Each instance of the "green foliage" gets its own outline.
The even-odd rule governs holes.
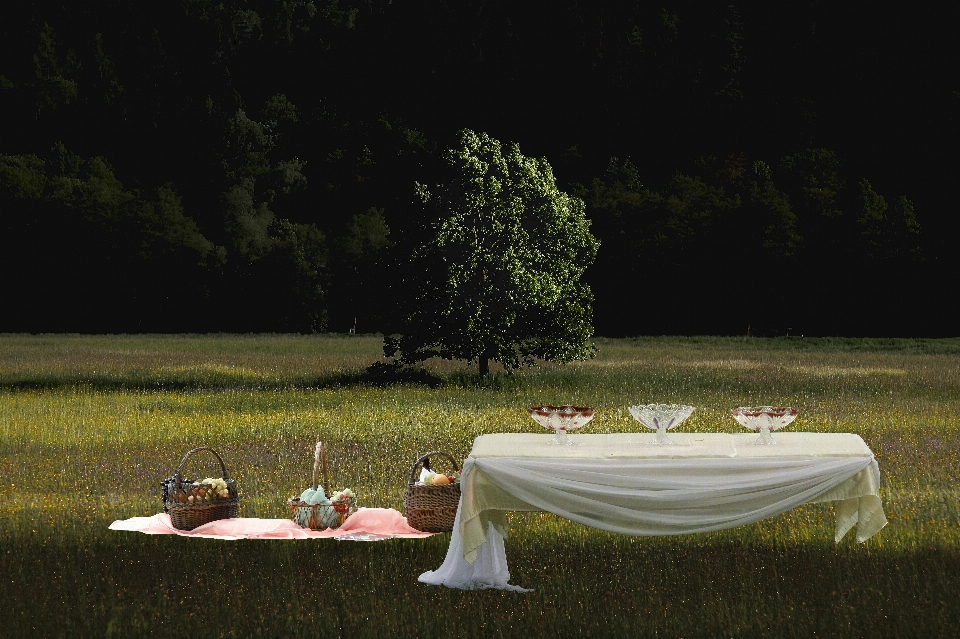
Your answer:
[[[203,260],[218,248],[203,235],[194,220],[187,215],[183,207],[181,199],[171,184],[158,187],[156,201],[145,206],[142,215],[150,221],[145,227],[159,239],[163,238],[169,246],[181,246],[196,252]]]
[[[391,230],[386,221],[384,208],[371,207],[352,216],[341,235],[332,241],[330,267],[332,281],[329,302],[331,326],[335,326],[337,331],[377,332],[382,315],[389,312],[390,305],[385,298],[387,266],[386,261],[391,251],[406,256],[405,250],[395,246],[391,238]]]
[[[755,160],[753,164],[753,168],[754,172],[758,177],[763,178],[768,180],[773,178],[773,173],[771,167],[765,162],[761,160]]]
[[[120,83],[115,64],[107,55],[104,49],[104,40],[102,32],[94,35],[94,41],[95,59],[97,66],[103,99],[106,104],[111,104],[115,102],[125,90]]]
[[[275,310],[264,325],[282,332],[316,333],[325,331],[327,327],[326,292],[329,286],[326,268],[328,256],[326,238],[314,224],[295,224],[283,218],[270,227],[272,247],[259,274],[260,289],[257,301]]]
[[[211,273],[223,262],[223,251],[203,235],[195,221],[185,213],[180,197],[171,185],[163,185],[147,196],[125,188],[105,158],[82,159],[58,143],[46,160],[33,155],[0,156],[0,206],[6,213],[0,221],[0,234],[4,239],[0,270],[24,273],[26,277],[8,278],[0,284],[0,293],[11,311],[0,315],[1,330],[44,330],[68,321],[76,330],[107,330],[151,322],[177,324],[179,314],[197,312],[198,302],[206,296]],[[110,320],[90,322],[84,309],[93,306],[95,315],[108,308]],[[158,298],[171,306],[158,306]]]
[[[271,280],[312,292],[322,281],[325,308],[304,312],[303,331],[326,313],[332,327],[384,330],[376,308],[392,308],[408,247],[420,244],[424,221],[408,196],[411,181],[443,182],[434,141],[472,120],[509,130],[525,120],[524,111],[489,107],[503,93],[535,110],[557,109],[569,124],[555,130],[539,114],[529,120],[528,145],[569,152],[551,160],[562,180],[584,182],[592,233],[604,241],[597,265],[589,270],[596,330],[606,334],[645,332],[742,331],[746,322],[685,324],[684,314],[624,314],[620,301],[651,280],[714,306],[736,290],[794,290],[800,279],[830,283],[880,299],[877,290],[952,272],[948,233],[935,232],[907,198],[884,192],[886,210],[865,202],[858,175],[845,176],[834,152],[814,146],[814,114],[865,113],[828,93],[839,86],[872,100],[868,57],[838,54],[874,29],[845,29],[845,20],[857,12],[810,5],[776,12],[730,4],[704,13],[671,1],[663,4],[559,2],[546,13],[527,3],[481,2],[398,3],[387,0],[185,0],[171,3],[30,3],[27,11],[6,10],[0,18],[0,92],[3,104],[3,191],[17,206],[1,229],[11,235],[4,265],[21,265],[15,287],[23,309],[54,290],[44,274],[51,266],[107,283],[109,291],[85,306],[99,310],[105,326],[86,323],[92,330],[118,330],[123,297],[136,297],[123,330],[144,330],[141,318],[193,317],[195,330],[268,330],[271,316],[290,318],[305,300],[278,311],[263,303]],[[604,146],[615,138],[634,154],[634,164],[592,180],[605,161]],[[289,229],[303,227],[330,244],[301,261]],[[725,159],[671,176],[686,153],[712,153]],[[155,281],[198,282],[189,304]],[[779,162],[762,155],[775,148],[806,148]],[[846,138],[878,127],[833,127]],[[467,96],[448,109],[434,95]],[[861,308],[843,298],[817,304]],[[758,157],[726,155],[744,146]],[[557,87],[568,87],[561,102],[552,102]],[[821,300],[813,285],[800,298]],[[897,334],[910,331],[890,318]],[[36,311],[49,318],[73,314]],[[886,187],[870,175],[878,194]]]
[[[912,202],[904,196],[900,196],[892,208],[883,196],[875,192],[869,181],[864,179],[859,183],[862,207],[857,218],[860,235],[868,256],[877,261],[908,264],[922,259],[921,231]]]
[[[11,200],[36,200],[42,198],[46,184],[45,163],[41,158],[31,154],[19,156],[0,156],[0,186],[3,190],[3,195]]]
[[[55,111],[69,104],[78,97],[78,84],[75,78],[79,71],[80,65],[73,50],[69,49],[65,55],[58,54],[55,30],[45,22],[39,34],[39,45],[33,59],[35,70],[35,86],[39,99],[37,107],[38,116],[42,111]]]
[[[220,150],[220,187],[224,190],[219,205],[219,215],[207,220],[224,239],[227,246],[225,309],[229,309],[221,326],[235,330],[314,332],[327,330],[327,292],[329,288],[328,253],[325,234],[313,223],[299,223],[276,213],[274,209],[306,187],[307,179],[303,173],[305,163],[297,157],[275,157],[282,151],[279,142],[285,130],[299,121],[299,110],[284,94],[276,94],[266,100],[256,121],[241,108],[225,119]],[[263,313],[250,313],[247,309],[251,303],[262,305]],[[238,18],[249,27],[253,23],[243,14]]]
[[[383,209],[371,208],[365,212],[356,214],[351,221],[347,234],[342,241],[343,249],[346,254],[361,259],[389,247],[392,243],[389,238],[390,230],[386,223]]]
[[[673,242],[672,250],[682,250],[685,243],[693,238],[700,237],[713,226],[720,210],[731,207],[734,203],[727,199],[723,189],[709,184],[698,177],[676,174],[667,187],[667,194],[664,200],[663,231]]]
[[[789,155],[783,158],[783,166],[795,179],[794,189],[800,197],[795,197],[796,205],[807,207],[810,212],[823,217],[835,217],[843,214],[838,207],[840,193],[846,182],[840,175],[840,161],[832,151],[822,148],[812,148],[800,153]]]
[[[17,211],[30,204],[40,204],[40,219],[30,220],[14,215],[6,220],[20,232],[17,236],[32,252],[39,250],[48,239],[47,233],[53,235],[65,224],[80,223],[79,234],[65,239],[74,243],[85,239],[108,245],[125,243],[129,248],[114,255],[118,258],[143,259],[147,261],[161,254],[184,251],[194,255],[190,259],[196,263],[202,263],[216,248],[200,231],[194,220],[186,215],[180,197],[170,184],[159,187],[153,199],[125,189],[106,160],[100,156],[84,160],[59,144],[53,150],[51,159],[46,161],[33,155],[17,156],[0,156],[0,197],[10,211]],[[28,229],[34,229],[40,235],[21,234]],[[35,227],[37,223],[51,225],[48,229]]]
[[[726,78],[724,85],[717,93],[728,101],[743,100],[743,94],[739,87],[739,78],[745,58],[742,53],[744,36],[743,35],[744,26],[739,13],[735,5],[731,3],[727,6],[727,10],[724,20],[727,28],[726,41],[729,47],[725,63],[720,66]]]
[[[768,162],[739,155],[700,158],[690,173],[678,172],[656,191],[645,185],[635,164],[612,157],[605,176],[575,190],[586,201],[588,213],[604,243],[590,281],[598,296],[598,322],[616,336],[620,324],[635,334],[682,333],[699,331],[682,316],[648,314],[624,319],[618,305],[625,283],[645,278],[695,297],[701,305],[726,305],[730,334],[763,327],[783,336],[793,326],[819,326],[817,335],[851,331],[833,326],[826,310],[832,304],[856,304],[890,319],[894,312],[879,294],[880,273],[889,285],[903,286],[916,279],[924,258],[920,223],[911,200],[901,196],[892,207],[866,180],[850,187],[841,173],[841,162],[831,150],[816,148],[785,156],[776,173]],[[770,300],[769,305],[730,304],[731,296],[738,291]],[[790,290],[795,299],[807,296],[819,302],[808,306],[787,302]]]
[[[288,100],[284,94],[277,94],[267,100],[263,111],[265,117],[274,122],[285,120],[296,122],[300,119],[298,110],[294,104]]]
[[[481,374],[487,374],[489,360],[500,362],[507,370],[533,364],[536,358],[564,362],[589,357],[593,350],[588,341],[592,333],[590,288],[580,281],[585,270],[595,259],[598,243],[589,230],[582,201],[558,190],[548,161],[525,157],[514,143],[504,153],[498,140],[465,129],[459,133],[457,144],[443,154],[454,178],[450,182],[431,191],[420,183],[415,187],[421,200],[437,217],[429,240],[414,251],[413,260],[424,271],[410,290],[411,297],[402,310],[403,319],[385,339],[384,351],[389,357],[399,353],[400,362],[411,363],[434,357],[478,362]]]
[[[881,241],[887,216],[888,205],[885,199],[873,190],[868,180],[861,180],[860,186],[863,205],[861,213],[858,217],[858,221],[861,228],[861,233],[872,257],[878,256],[881,250]]]
[[[677,14],[668,12],[666,9],[662,9],[660,15],[661,20],[666,29],[671,33],[674,38],[679,35],[679,26],[680,20]]]
[[[313,224],[296,224],[274,215],[265,200],[257,201],[256,180],[249,173],[225,193],[222,231],[230,240],[229,246],[218,246],[188,213],[172,183],[158,187],[151,198],[124,188],[108,161],[99,157],[83,159],[58,143],[47,160],[32,155],[0,157],[0,205],[11,213],[0,220],[0,230],[8,243],[0,258],[0,266],[11,271],[35,264],[71,277],[46,279],[38,292],[8,280],[0,290],[17,315],[0,316],[3,330],[39,330],[61,317],[63,309],[94,302],[112,309],[115,324],[87,324],[82,315],[69,316],[76,330],[101,330],[115,326],[129,330],[131,319],[199,329],[234,327],[241,330],[254,327],[297,332],[323,331],[326,326],[327,252],[324,234]],[[99,283],[93,292],[75,284],[76,280]],[[242,309],[245,305],[261,306],[268,311],[262,315]]]
[[[242,258],[254,261],[268,251],[271,245],[269,229],[274,220],[274,215],[266,202],[255,202],[254,180],[246,177],[241,182],[230,187],[224,196],[224,207],[225,227],[232,241],[233,246]]]
[[[317,15],[337,25],[346,19],[336,0],[322,0],[315,2],[308,0],[287,0],[281,3],[265,1],[243,2],[234,0],[216,3],[205,0],[187,0],[182,3],[184,14],[208,26],[218,37],[220,46],[224,49],[240,50],[244,46],[264,39],[271,42],[282,42],[287,45],[309,33],[312,27],[317,27]]]
[[[768,178],[759,183],[753,182],[749,187],[746,207],[753,213],[755,230],[760,236],[758,245],[763,247],[765,255],[769,257],[788,258],[793,256],[801,246],[802,238],[797,231],[797,217],[792,208],[787,194],[777,189],[772,180]]]

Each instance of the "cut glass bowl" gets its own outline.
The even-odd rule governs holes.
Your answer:
[[[649,404],[645,405],[630,406],[628,410],[635,419],[648,428],[657,432],[656,438],[649,444],[658,446],[671,445],[679,445],[667,436],[666,431],[677,426],[689,417],[695,409],[693,406],[672,404]]]
[[[567,432],[581,428],[594,417],[596,409],[569,405],[559,406],[545,405],[528,409],[530,416],[541,426],[556,433],[553,439],[548,443],[558,445],[569,445],[573,443],[567,436]]]
[[[758,406],[760,407],[740,407],[732,409],[731,413],[735,420],[746,428],[760,433],[760,437],[752,443],[758,445],[774,445],[778,443],[771,436],[771,431],[779,430],[793,421],[797,417],[798,409],[791,407]]]

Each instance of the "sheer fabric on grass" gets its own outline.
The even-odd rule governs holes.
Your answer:
[[[431,585],[444,585],[451,588],[475,590],[480,589],[495,589],[527,592],[531,590],[509,584],[510,576],[505,553],[504,538],[492,522],[488,524],[485,540],[473,553],[474,562],[469,562],[464,559],[463,552],[464,547],[463,538],[459,533],[462,504],[462,499],[455,520],[449,548],[444,562],[438,570],[422,573],[419,578],[420,582]]]
[[[636,460],[624,459],[550,459],[523,457],[468,458],[464,464],[462,484],[463,494],[447,557],[440,569],[421,575],[420,581],[458,588],[492,587],[518,589],[510,585],[503,540],[507,534],[506,511],[547,511],[594,528],[630,535],[673,535],[713,531],[753,523],[788,511],[810,502],[838,500],[836,541],[856,524],[858,540],[864,541],[887,524],[878,495],[879,469],[873,456],[826,458],[788,456],[745,458],[673,458]]]

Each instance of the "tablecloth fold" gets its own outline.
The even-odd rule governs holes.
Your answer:
[[[627,535],[672,535],[708,532],[745,525],[772,517],[814,501],[836,503],[836,542],[855,526],[857,541],[866,541],[887,524],[879,494],[880,472],[873,453],[860,437],[849,433],[796,433],[776,433],[776,445],[758,446],[756,434],[691,433],[676,446],[653,447],[645,434],[576,435],[572,446],[551,446],[549,436],[528,434],[492,434],[479,436],[463,467],[460,502],[447,556],[439,569],[421,574],[420,582],[463,589],[484,588],[524,590],[510,584],[503,540],[508,534],[506,512],[545,511],[596,528]]]
[[[706,532],[740,526],[772,517],[810,502],[854,499],[851,513],[842,506],[838,514],[837,539],[856,524],[859,540],[868,539],[885,523],[874,488],[880,475],[873,458],[779,458],[729,459],[650,459],[641,464],[611,459],[541,460],[526,458],[468,458],[464,465],[462,522],[458,530],[464,539],[464,557],[471,563],[491,524],[505,532],[497,516],[507,511],[543,510],[595,528],[628,535],[668,535]]]

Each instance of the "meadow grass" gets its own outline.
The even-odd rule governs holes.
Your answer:
[[[374,637],[586,636],[615,637],[920,637],[953,635],[960,626],[960,488],[960,340],[681,338],[598,339],[595,360],[477,378],[476,369],[454,362],[427,362],[426,383],[381,384],[363,370],[381,356],[377,336],[154,336],[0,335],[0,635],[7,637]],[[111,521],[160,511],[159,481],[173,473],[187,449],[206,444],[219,451],[241,490],[241,516],[287,517],[283,500],[309,485],[313,444],[319,437],[329,447],[333,488],[352,487],[363,505],[401,509],[409,467],[421,453],[440,448],[462,461],[480,433],[536,431],[524,407],[570,401],[599,409],[587,433],[640,431],[625,407],[653,401],[690,403],[698,407],[682,431],[739,432],[728,411],[733,406],[776,403],[800,408],[791,430],[858,433],[871,446],[880,463],[887,528],[863,544],[834,541],[831,505],[813,504],[747,527],[682,537],[627,537],[590,529],[544,513],[513,514],[507,550],[513,582],[534,592],[461,591],[418,584],[417,576],[442,564],[450,536],[366,543],[333,541],[216,541],[109,531]],[[191,460],[196,476],[218,471],[214,458]]]

